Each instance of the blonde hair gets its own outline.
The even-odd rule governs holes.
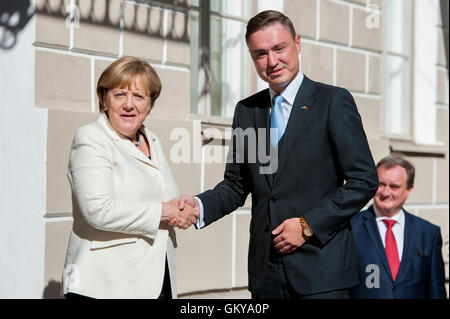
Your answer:
[[[105,108],[103,104],[104,98],[109,89],[118,88],[116,87],[124,88],[132,86],[137,76],[140,76],[144,87],[145,92],[150,98],[150,109],[153,107],[156,100],[160,94],[162,86],[159,76],[156,72],[147,62],[131,56],[126,56],[117,60],[107,67],[102,73],[97,83],[97,87],[96,91],[99,102],[99,109],[100,113],[103,113]]]

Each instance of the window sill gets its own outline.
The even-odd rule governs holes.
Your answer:
[[[419,144],[412,141],[408,141],[390,140],[390,149],[391,153],[398,153],[402,155],[409,156],[413,156],[418,157],[416,156],[427,157],[445,157],[447,150],[445,143],[438,142],[431,144],[423,145],[425,144]]]
[[[194,120],[200,120],[202,124],[202,125],[213,126],[227,126],[231,127],[233,119],[232,118],[228,118],[216,116],[204,116],[199,114],[195,114],[191,113],[191,119]]]

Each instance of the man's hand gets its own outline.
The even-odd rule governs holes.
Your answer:
[[[200,207],[197,200],[191,196],[183,194],[179,199],[178,204],[180,210],[183,210],[186,203],[198,210],[199,213],[200,211]]]
[[[287,254],[291,253],[300,247],[306,242],[302,235],[302,228],[300,223],[299,218],[292,218],[286,220],[271,232],[275,236],[276,236],[273,240],[273,244],[278,253],[283,254]]]
[[[177,227],[182,228],[188,219],[190,223],[186,228],[190,226],[198,220],[200,215],[200,207],[196,199],[188,195],[182,195],[178,200],[177,205],[180,212],[178,217],[170,220],[170,224]],[[183,213],[185,212],[188,214],[187,216]]]
[[[178,216],[170,221],[170,224],[177,227],[181,229],[186,229],[196,222],[199,217],[200,211],[188,204],[185,204],[182,210],[179,210]]]
[[[184,205],[183,209],[179,209],[178,202],[180,201],[176,198],[169,201],[171,202],[166,202],[162,203],[162,213],[161,222],[168,222],[170,225],[175,226],[181,229],[186,229],[190,227],[199,217],[199,211],[190,205]]]

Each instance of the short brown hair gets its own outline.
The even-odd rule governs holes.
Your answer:
[[[140,76],[146,92],[150,98],[150,108],[152,108],[162,89],[162,85],[159,77],[156,72],[147,62],[131,56],[126,56],[117,60],[107,67],[102,73],[97,83],[97,88],[96,90],[99,101],[99,109],[100,113],[104,112],[104,106],[103,104],[104,98],[108,90],[118,87],[122,88],[129,87],[133,84],[137,76]]]
[[[272,10],[267,10],[259,13],[248,21],[245,37],[247,44],[250,36],[254,33],[272,24],[279,23],[288,29],[292,36],[294,40],[296,36],[296,32],[292,22],[289,18],[282,13],[278,11]]]
[[[377,163],[377,169],[382,166],[387,168],[387,169],[391,168],[395,166],[400,166],[404,168],[405,168],[407,175],[407,189],[410,189],[414,184],[415,172],[415,168],[410,162],[399,156],[391,155],[389,155],[384,158]]]

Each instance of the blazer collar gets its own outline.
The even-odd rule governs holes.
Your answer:
[[[271,103],[269,89],[265,90],[261,92],[261,97],[260,101],[256,102],[259,104],[254,106],[255,124],[255,128],[257,133],[259,128],[263,128],[265,129],[269,128],[269,121],[268,123],[269,116],[269,112],[271,105]]]
[[[271,106],[271,102],[269,88],[260,93],[262,97],[258,99],[254,106],[254,122],[257,140],[257,147],[258,154],[257,159],[260,168],[267,167],[267,163],[261,163],[259,159],[266,158],[270,153],[270,137],[269,132],[270,122],[269,111]],[[267,182],[270,187],[272,180],[270,174],[264,174]],[[259,132],[265,132],[265,135],[260,135]],[[259,148],[263,145],[265,145],[264,149]],[[260,139],[265,139],[261,141]],[[261,131],[258,129],[262,129]]]
[[[416,224],[414,219],[412,215],[403,208],[404,213],[405,217],[404,234],[404,239],[402,259],[396,280],[396,283],[400,282],[408,272],[408,268],[412,265],[410,265],[411,258],[414,254],[419,253],[413,251],[414,247],[413,242],[418,239],[413,236],[417,236],[418,232],[416,229]]]
[[[146,137],[149,143],[151,155],[151,159],[144,154],[128,139],[119,135],[115,129],[112,126],[108,118],[105,113],[101,113],[99,117],[97,122],[104,130],[109,137],[115,142],[117,146],[131,155],[137,159],[149,165],[159,169],[158,160],[156,149],[156,139],[153,133],[151,132],[143,125],[140,130]]]
[[[268,184],[271,185],[275,183],[279,174],[289,155],[297,136],[301,130],[305,119],[313,108],[313,104],[315,91],[315,83],[306,76],[302,74],[303,77],[294,101],[291,112],[285,132],[285,133],[280,142],[278,149],[278,157],[277,170],[274,178],[269,174],[265,174]],[[262,94],[261,102],[257,105],[255,105],[255,128],[258,133],[258,128],[266,128],[266,133],[265,142],[266,147],[265,154],[270,154],[270,134],[269,136],[270,121],[269,112],[271,105],[270,91],[267,88]],[[257,134],[258,138],[261,137]],[[259,152],[263,150],[258,150]]]
[[[407,272],[407,268],[409,267],[410,257],[413,253],[413,237],[415,233],[415,224],[412,215],[402,208],[405,216],[404,235],[404,240],[402,258],[395,283],[398,284]],[[374,244],[384,267],[391,281],[393,281],[385,250],[383,245],[381,239],[377,224],[373,205],[371,205],[363,216],[365,226],[370,238]]]
[[[389,278],[393,281],[392,276],[386,254],[385,249],[382,242],[378,227],[376,221],[373,205],[371,205],[368,209],[363,215],[363,223],[370,238],[376,248],[376,252],[379,256],[379,259],[384,267],[387,274],[389,274]]]
[[[273,182],[276,183],[282,169],[288,157],[298,135],[301,132],[304,121],[307,117],[313,108],[313,104],[316,87],[315,83],[307,77],[305,75],[295,98],[285,132],[280,142],[278,149],[278,169]]]

